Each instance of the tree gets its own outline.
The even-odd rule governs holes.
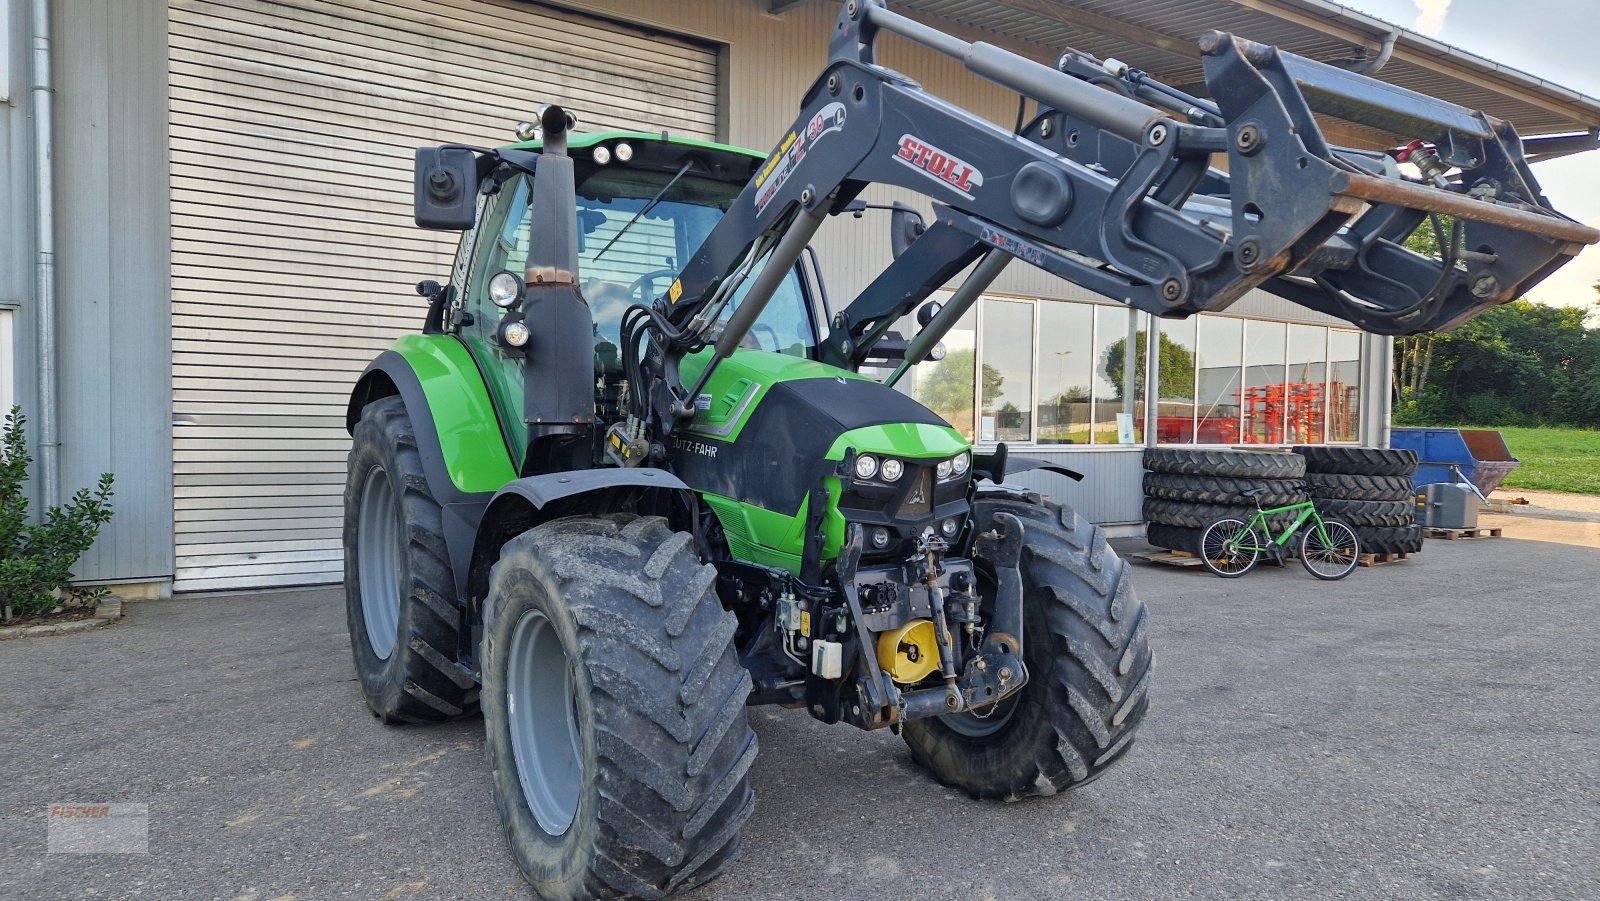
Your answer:
[[[1189,386],[1182,394],[1166,391],[1170,396],[1187,399],[1192,397],[1195,374],[1194,352],[1161,333],[1159,341],[1159,377],[1164,387]],[[1111,344],[1102,355],[1102,372],[1115,388],[1117,401],[1123,399],[1124,364],[1127,339],[1122,338]],[[1141,330],[1137,333],[1135,397],[1144,395],[1146,377],[1143,364],[1148,345],[1147,332]]]
[[[976,362],[976,349],[967,348],[952,351],[941,361],[931,366],[927,363],[920,364],[932,371],[918,377],[915,393],[916,399],[948,421],[957,425],[972,423],[974,401],[973,392],[973,378]],[[986,363],[983,367],[982,399],[986,408],[1001,395],[1004,376],[993,366]]]

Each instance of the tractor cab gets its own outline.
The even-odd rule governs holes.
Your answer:
[[[574,171],[578,288],[592,315],[597,413],[604,422],[621,418],[617,396],[626,377],[622,365],[622,319],[628,307],[667,297],[677,273],[724,215],[762,158],[739,148],[631,132],[573,135],[568,148]],[[452,275],[449,305],[442,322],[466,345],[486,379],[514,459],[520,459],[527,449],[527,431],[518,427],[524,411],[526,353],[505,340],[503,326],[509,314],[506,289],[521,294],[537,220],[533,199],[536,174],[503,162],[482,175],[476,226],[463,234]],[[820,292],[798,265],[787,274],[750,332],[741,341],[740,348],[810,359],[818,343]],[[539,151],[541,142],[529,140],[503,150]],[[722,319],[732,314],[743,299],[741,290]],[[539,322],[530,316],[526,326],[537,330]]]

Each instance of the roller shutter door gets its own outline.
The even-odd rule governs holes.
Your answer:
[[[540,102],[559,102],[579,115],[581,130],[640,128],[713,139],[717,121],[717,53],[710,47],[534,4],[475,0],[174,0],[169,4],[172,204],[176,589],[185,590],[326,583],[341,579],[342,485],[349,441],[342,424],[348,391],[362,368],[397,336],[420,329],[423,308],[412,287],[419,279],[446,276],[455,241],[411,226],[411,152],[416,145],[445,142],[503,145]]]

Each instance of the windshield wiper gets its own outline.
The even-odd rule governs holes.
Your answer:
[[[623,228],[619,230],[593,259],[591,263],[596,262],[641,218],[654,208],[677,181],[694,165],[694,159],[688,159],[671,179],[644,205],[640,208]]]

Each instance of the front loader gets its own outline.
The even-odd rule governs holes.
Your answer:
[[[706,882],[731,863],[754,802],[747,778],[757,747],[744,710],[755,703],[802,708],[819,721],[895,731],[934,778],[982,799],[1051,795],[1096,778],[1127,753],[1147,709],[1151,661],[1145,609],[1100,528],[1006,479],[1041,464],[996,448],[978,452],[951,426],[893,386],[912,365],[939,353],[939,341],[1007,264],[1020,260],[1164,318],[1220,309],[1257,287],[1382,333],[1448,328],[1525,290],[1600,235],[1554,212],[1542,197],[1510,124],[1220,33],[1202,42],[1210,100],[1190,96],[1124,67],[1070,51],[1052,68],[894,15],[878,0],[849,0],[836,23],[828,64],[771,154],[641,132],[576,134],[570,114],[548,105],[508,148],[434,147],[416,152],[416,222],[463,233],[448,280],[418,285],[429,306],[423,329],[375,359],[352,392],[345,539],[347,605],[355,664],[369,708],[385,722],[435,722],[482,709],[498,814],[518,865],[541,897],[660,896]],[[897,209],[895,258],[855,299],[827,313],[811,239],[825,218],[860,209],[859,192],[879,182],[934,200],[932,224]],[[885,32],[934,48],[1038,104],[1040,112],[1014,134],[955,107],[873,60]],[[1418,139],[1391,155],[1344,150],[1322,140],[1315,109]],[[1447,235],[1437,259],[1412,254],[1401,243],[1423,225]],[[860,371],[887,358],[894,372],[880,383]],[[942,308],[927,298],[955,281]],[[909,341],[891,330],[915,317]],[[819,755],[818,770],[849,764]]]

